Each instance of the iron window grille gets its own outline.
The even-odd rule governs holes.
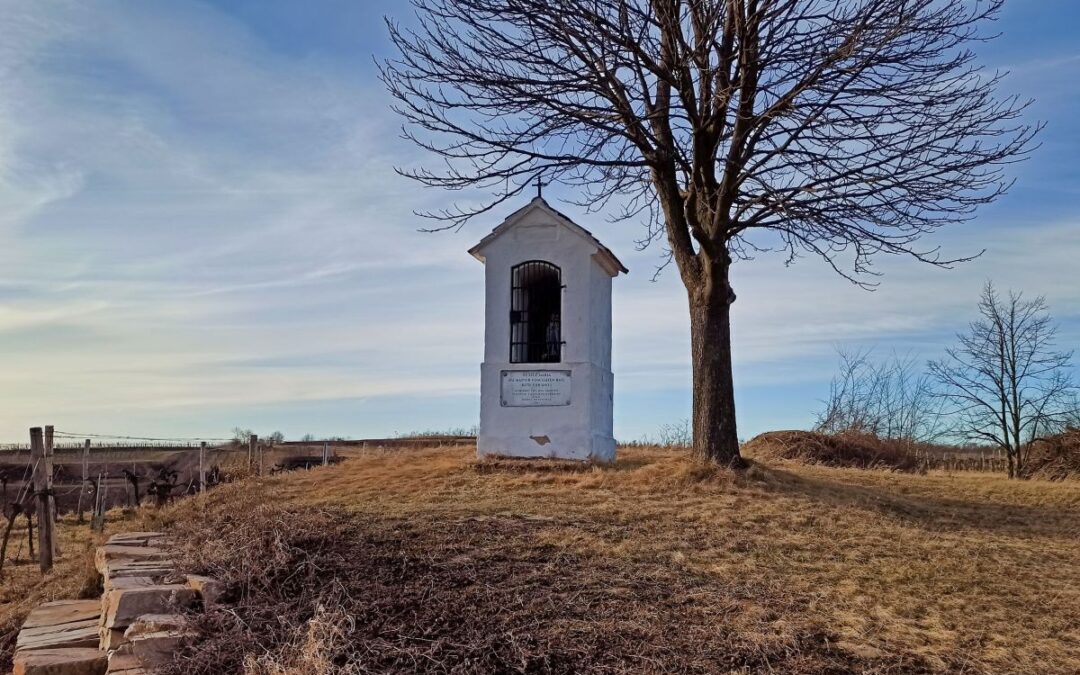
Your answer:
[[[510,363],[558,363],[561,359],[561,304],[562,296],[561,269],[555,265],[544,261],[533,260],[512,267],[512,277],[510,323]]]

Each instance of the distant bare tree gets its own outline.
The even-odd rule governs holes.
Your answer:
[[[1068,397],[1068,402],[1065,406],[1065,411],[1058,426],[1054,431],[1062,431],[1067,428],[1080,429],[1080,392],[1074,392]]]
[[[895,355],[881,361],[874,361],[870,350],[852,351],[839,349],[839,373],[831,380],[829,396],[817,420],[816,429],[828,433],[856,432],[873,434],[879,437],[914,442],[928,442],[938,439],[944,432],[942,411],[943,401],[935,394],[933,377],[925,372],[920,372],[913,357]]]
[[[246,446],[250,441],[251,437],[255,434],[254,430],[240,427],[233,427],[233,437],[232,442],[237,445]],[[284,434],[279,431],[275,431],[267,435],[261,436],[261,440],[273,444],[278,444],[284,441]]]
[[[958,334],[959,346],[946,349],[946,358],[930,363],[930,370],[943,387],[941,395],[952,404],[959,431],[971,439],[990,443],[1003,449],[1007,457],[1009,477],[1021,475],[1026,457],[1024,448],[1041,434],[1059,428],[1073,414],[1076,389],[1067,369],[1073,352],[1054,351],[1057,328],[1042,296],[1029,300],[1012,291],[1003,299],[991,283],[987,282],[983,290],[978,307],[980,318],[970,324],[967,333]]]
[[[817,256],[846,278],[865,285],[875,253],[901,254],[942,267],[953,262],[917,244],[922,235],[963,220],[1006,191],[1004,168],[1024,155],[1037,129],[1020,122],[1024,102],[995,95],[1001,74],[983,74],[969,46],[987,38],[980,28],[998,15],[1001,0],[411,0],[419,21],[414,29],[387,22],[399,56],[382,64],[381,75],[406,123],[405,136],[439,157],[434,166],[400,170],[421,183],[456,190],[475,188],[493,193],[491,199],[428,214],[443,221],[433,229],[455,228],[545,179],[580,189],[579,205],[646,222],[642,246],[662,236],[688,293],[691,332],[694,448],[697,455],[722,463],[740,463],[732,375],[730,308],[736,297],[730,282],[732,262],[768,250],[783,250],[790,261],[804,253]]]
[[[658,445],[663,447],[674,448],[686,448],[692,446],[693,438],[691,425],[689,419],[682,419],[677,422],[662,424],[658,431]]]

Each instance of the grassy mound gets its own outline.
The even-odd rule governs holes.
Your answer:
[[[1080,671],[1080,482],[1010,481],[998,474],[842,470],[796,463],[754,465],[743,473],[695,463],[683,449],[623,448],[613,466],[476,460],[471,448],[431,448],[412,452],[370,451],[338,466],[243,480],[122,523],[132,529],[170,529],[180,546],[185,571],[209,573],[229,582],[231,604],[193,617],[199,634],[171,667],[172,674],[341,675],[356,673],[862,673],[868,675],[931,673],[1072,675]],[[0,579],[1,601],[16,602],[35,584],[52,587],[35,572]],[[61,561],[77,561],[79,547],[66,545]],[[1014,572],[1047,559],[1034,575]]]
[[[764,460],[788,460],[806,464],[841,467],[885,469],[909,472],[920,472],[921,465],[909,444],[894,440],[882,439],[872,435],[851,433],[832,435],[814,432],[792,430],[768,432],[756,436],[744,445],[743,450],[748,457]]]
[[[616,464],[604,467],[535,462],[476,461],[468,448],[371,453],[342,465],[234,483],[160,512],[161,520],[184,545],[183,567],[228,581],[234,604],[196,620],[200,636],[174,665],[172,673],[265,675],[380,672],[677,673],[1075,673],[1080,667],[1080,643],[1073,638],[1080,615],[1080,541],[1075,537],[1080,491],[1076,484],[1012,481],[993,474],[915,475],[892,471],[843,471],[794,463],[735,472],[695,464],[684,451],[649,448],[621,449]],[[1015,567],[1051,554],[1057,562],[1034,575],[1016,577]]]
[[[1080,479],[1080,429],[1071,428],[1063,433],[1036,441],[1031,445],[1023,473],[1024,477],[1056,481],[1061,480]]]
[[[328,509],[253,502],[234,493],[230,508],[182,520],[171,530],[185,545],[184,565],[228,582],[233,604],[194,618],[201,638],[180,653],[169,672],[181,674],[320,675],[326,673],[654,673],[766,672],[774,667],[791,674],[876,672],[874,661],[831,646],[838,638],[797,619],[803,599],[778,596],[767,610],[755,610],[746,588],[734,588],[660,559],[635,560],[567,549],[541,541],[559,526],[548,519],[505,516],[451,519],[363,517]],[[790,617],[777,628],[778,616]]]

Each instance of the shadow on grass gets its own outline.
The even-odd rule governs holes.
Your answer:
[[[848,508],[852,507],[872,510],[900,518],[926,529],[943,531],[970,528],[998,532],[1011,536],[1080,537],[1080,519],[1075,509],[1065,505],[1061,507],[997,503],[986,501],[975,501],[943,495],[902,495],[882,486],[854,485],[815,476],[800,475],[788,470],[755,462],[748,473],[748,478],[759,479],[758,484],[775,493],[791,495]]]

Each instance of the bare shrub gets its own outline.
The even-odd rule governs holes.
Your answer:
[[[413,438],[419,439],[428,438],[436,439],[441,438],[463,438],[474,437],[479,434],[479,425],[475,425],[468,427],[457,427],[440,430],[436,429],[416,430],[404,433],[395,434],[396,438],[408,439]]]
[[[689,418],[685,418],[677,422],[665,424],[661,426],[658,432],[658,446],[668,448],[690,448],[693,444],[693,432]]]
[[[941,437],[945,430],[941,399],[936,395],[933,378],[929,374],[918,371],[914,357],[894,354],[888,359],[873,361],[871,350],[855,350],[838,349],[839,373],[831,380],[829,396],[820,412],[814,430],[825,433],[851,433],[876,436],[880,438],[914,443],[931,442]]]

